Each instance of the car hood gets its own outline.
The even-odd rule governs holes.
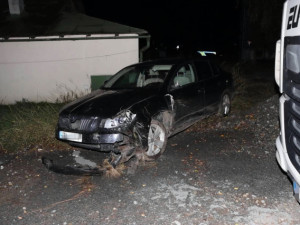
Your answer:
[[[115,116],[119,112],[124,109],[127,109],[136,104],[144,100],[152,97],[157,94],[158,90],[152,89],[133,89],[111,90],[105,90],[102,89],[95,91],[88,95],[78,99],[64,106],[60,113],[62,115],[87,116],[97,116],[103,118],[107,118]]]

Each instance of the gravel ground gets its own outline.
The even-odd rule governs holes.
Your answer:
[[[118,179],[113,179],[102,176],[78,176],[57,174],[47,170],[41,163],[40,157],[43,151],[22,153],[2,162],[0,170],[0,224],[108,224],[168,224],[173,225],[198,224],[300,224],[299,205],[292,196],[292,186],[287,177],[279,168],[275,159],[275,140],[279,133],[278,110],[278,96],[275,95],[246,112],[234,112],[227,118],[212,116],[169,139],[166,152],[159,160],[153,163],[140,164],[133,176],[125,173]],[[71,155],[96,162],[100,160],[96,152],[71,150]],[[62,158],[67,153],[48,150],[47,153],[52,153]]]
[[[279,134],[279,95],[275,95],[258,104],[249,110],[244,112],[232,112],[230,116],[226,118],[220,118],[217,116],[213,116],[208,118],[204,121],[197,122],[199,123],[194,126],[188,129],[191,131],[202,131],[206,132],[212,130],[245,130],[252,131],[255,137],[255,141],[259,146],[267,151],[273,151],[275,143],[274,141]]]

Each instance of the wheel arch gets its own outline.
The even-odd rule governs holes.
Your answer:
[[[174,119],[175,115],[174,111],[166,110],[164,110],[159,112],[152,117],[152,119],[160,121],[164,126],[166,130],[168,135],[169,135],[174,123]]]

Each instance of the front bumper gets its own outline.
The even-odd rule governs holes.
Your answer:
[[[129,137],[121,133],[102,133],[104,134],[98,133],[80,133],[81,136],[82,134],[82,141],[78,142],[77,141],[69,140],[66,138],[61,138],[59,134],[58,133],[63,130],[58,130],[56,133],[56,138],[61,141],[66,142],[72,146],[82,148],[106,152],[112,151],[119,152],[118,148],[122,145],[130,144]]]
[[[114,153],[118,154],[126,150],[123,149],[131,149],[137,146],[144,148],[147,146],[148,142],[147,136],[148,134],[148,129],[144,122],[139,122],[135,121],[131,123],[125,124],[122,126],[111,128],[104,128],[104,123],[98,124],[99,120],[93,119],[79,119],[72,123],[67,118],[60,118],[56,130],[56,138],[61,141],[68,143],[72,146],[86,149],[107,152],[113,151]]]
[[[279,164],[283,171],[287,172],[290,178],[297,183],[300,184],[300,177],[299,173],[295,168],[290,160],[288,155],[287,152],[282,144],[280,135],[276,140],[276,146],[277,150],[276,153],[276,158]]]
[[[279,102],[279,107],[280,125],[281,135],[277,137],[276,142],[276,147],[277,149],[276,154],[276,158],[279,164],[283,171],[287,172],[291,179],[297,183],[300,184],[300,175],[299,173],[293,164],[288,153],[287,148],[287,140],[285,139],[286,135],[286,126],[288,126],[286,119],[285,121],[287,115],[285,115],[285,104],[288,100],[290,98],[284,94],[280,97]]]
[[[281,168],[286,172],[293,183],[293,190],[295,199],[299,202],[300,202],[300,195],[299,191],[300,177],[299,173],[295,168],[290,160],[286,150],[283,149],[285,149],[282,144],[280,135],[276,140],[276,147],[277,149],[276,154],[276,158]]]

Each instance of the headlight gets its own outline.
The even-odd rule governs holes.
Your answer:
[[[116,117],[112,118],[106,119],[104,126],[104,128],[114,128],[124,126],[131,123],[136,117],[136,114],[134,114],[129,110],[124,110],[117,114]]]

